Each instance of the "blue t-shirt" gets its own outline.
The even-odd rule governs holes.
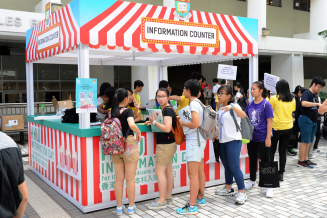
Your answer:
[[[254,101],[249,102],[246,108],[245,112],[249,118],[251,123],[254,128],[252,141],[257,142],[261,142],[266,140],[267,132],[267,119],[272,118],[274,118],[273,114],[273,110],[271,105],[267,100],[263,99],[259,104],[255,104]]]
[[[300,105],[300,115],[307,116],[311,121],[315,123],[317,122],[318,114],[318,108],[317,106],[309,107],[303,107],[301,103]],[[315,103],[319,103],[318,97],[317,94],[313,94],[310,90],[305,90],[302,95],[301,102],[304,101]]]

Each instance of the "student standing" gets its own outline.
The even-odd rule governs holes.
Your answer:
[[[160,104],[164,120],[164,124],[158,123],[154,116],[150,117],[146,124],[151,125],[151,123],[159,128],[162,132],[156,132],[155,135],[157,145],[156,148],[156,161],[155,172],[157,176],[158,180],[159,194],[159,198],[153,203],[146,206],[150,209],[163,209],[167,208],[167,204],[173,204],[172,194],[174,183],[174,176],[172,166],[172,159],[177,149],[177,145],[175,142],[174,134],[172,132],[172,127],[175,128],[176,126],[176,117],[175,112],[169,103],[169,91],[165,88],[160,88],[156,93],[156,101]]]
[[[308,158],[308,154],[311,142],[312,144],[316,133],[317,129],[318,107],[322,104],[319,103],[317,94],[325,85],[325,81],[320,77],[315,77],[312,81],[309,89],[305,91],[302,95],[300,110],[300,116],[298,120],[298,124],[300,128],[301,138],[301,142],[299,151],[300,153],[300,158],[296,166],[303,167],[307,167],[312,168],[316,163],[311,162]]]
[[[216,190],[216,194],[223,196],[231,196],[235,195],[234,189],[232,187],[234,177],[238,187],[238,194],[235,203],[240,204],[244,204],[247,198],[247,196],[244,190],[245,187],[243,174],[239,167],[239,160],[242,142],[242,136],[240,131],[238,131],[235,125],[234,120],[229,111],[232,110],[235,118],[239,126],[241,126],[241,118],[245,118],[246,114],[243,111],[238,104],[233,104],[232,87],[228,86],[222,86],[218,91],[218,95],[219,101],[222,105],[218,111],[219,115],[219,122],[221,125],[221,129],[219,141],[219,152],[221,160],[225,168],[225,177],[226,183],[225,187],[220,190]]]
[[[139,111],[140,106],[137,101],[134,97],[133,93],[131,89],[127,87],[122,87],[127,90],[129,98],[128,96],[128,103],[127,108],[132,109],[132,110],[134,114],[134,121],[137,122],[141,121],[141,116],[140,109]]]
[[[218,83],[218,79],[216,78],[214,78],[213,81],[214,84],[212,90],[212,108],[215,109],[216,109],[216,106],[215,97],[219,88],[220,88],[220,85]]]
[[[13,139],[6,134],[2,132],[0,132],[0,184],[0,217],[3,218],[10,217],[21,218],[23,217],[28,200],[28,192],[24,176],[24,170],[22,158],[21,150],[14,141]]]
[[[100,107],[98,107],[98,111],[101,112],[101,113],[107,115],[103,118],[106,118],[108,114],[112,107],[112,103],[114,94],[115,94],[116,88],[112,87],[108,88],[107,88],[105,92],[104,91],[105,97],[104,96],[105,104],[103,104],[102,108]],[[101,120],[103,122],[104,120],[105,119]]]
[[[318,149],[318,145],[321,137],[321,118],[323,114],[319,113],[319,109],[318,111],[317,126],[317,130],[315,136],[315,141],[313,147],[311,144],[310,147],[309,154],[308,158],[311,159],[315,159],[315,155],[314,157],[313,153],[320,153],[324,152],[320,149]],[[321,103],[321,97],[320,99],[319,94],[317,94],[319,103]]]
[[[206,205],[206,201],[204,197],[205,180],[204,165],[204,150],[206,146],[206,141],[201,134],[197,131],[192,132],[186,135],[186,158],[188,171],[188,175],[190,180],[190,201],[182,208],[176,209],[177,213],[184,215],[190,215],[197,214],[198,210],[196,205],[204,207]],[[189,80],[184,83],[184,93],[185,97],[189,99],[190,103],[190,108],[192,117],[192,121],[187,123],[182,122],[181,118],[179,121],[181,125],[193,129],[197,129],[203,122],[203,109],[199,102],[195,101],[198,97],[199,93],[201,90],[201,86],[199,82],[192,79]]]
[[[128,103],[128,93],[124,88],[119,88],[116,92],[113,98],[113,104],[111,112],[111,118],[117,118],[121,121],[122,133],[124,137],[128,134],[126,141],[126,148],[123,154],[116,155],[112,155],[111,159],[114,165],[115,173],[115,194],[117,205],[117,215],[121,215],[124,211],[124,205],[122,205],[123,191],[124,182],[126,179],[128,201],[129,200],[128,214],[134,214],[136,208],[134,203],[135,199],[135,177],[139,158],[138,144],[141,139],[141,133],[134,121],[134,115],[132,109],[124,109]],[[137,133],[136,134],[136,140],[135,140],[133,132]]]
[[[277,82],[276,87],[277,95],[271,97],[269,102],[272,106],[273,110],[273,116],[274,116],[272,125],[273,131],[272,143],[271,147],[272,157],[274,161],[274,156],[277,149],[277,144],[279,149],[279,180],[283,182],[283,176],[285,171],[286,159],[286,148],[288,144],[292,134],[293,122],[292,112],[295,111],[296,103],[291,94],[288,82],[283,79]]]
[[[136,100],[140,108],[141,106],[142,108],[141,100],[139,94],[143,89],[144,85],[144,84],[141,80],[137,80],[134,82],[134,86],[133,99],[135,99]],[[141,114],[141,116],[141,121],[143,118]]]
[[[257,185],[256,181],[257,163],[259,157],[261,161],[265,161],[265,155],[268,149],[267,148],[271,146],[272,120],[273,116],[273,112],[271,104],[263,97],[264,85],[261,81],[257,81],[252,84],[251,89],[251,94],[254,100],[248,103],[245,112],[249,118],[252,125],[254,127],[252,140],[247,145],[250,164],[250,181],[245,185],[245,189],[249,189],[252,187],[256,187]],[[272,188],[266,188],[266,197],[273,197],[273,192]]]
[[[236,91],[237,92],[235,96],[235,101],[233,102],[237,103],[239,99],[243,97],[244,93],[245,94],[243,89],[240,83],[238,81],[235,86],[234,87],[234,88]]]

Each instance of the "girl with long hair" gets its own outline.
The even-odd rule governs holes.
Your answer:
[[[238,82],[237,81],[234,87],[234,88],[237,92],[235,96],[235,101],[233,102],[238,102],[239,99],[245,95],[245,93],[240,83]]]
[[[96,116],[97,120],[104,121],[105,118],[108,113],[108,112],[104,110],[104,106],[106,102],[105,97],[106,99],[105,91],[112,86],[111,85],[111,84],[107,82],[103,82],[100,87],[100,91],[97,96],[97,114]]]
[[[272,105],[274,118],[272,123],[273,133],[271,149],[272,155],[272,160],[274,160],[274,156],[277,149],[277,144],[279,144],[279,177],[280,181],[283,181],[283,175],[285,171],[286,159],[286,154],[287,146],[292,135],[293,121],[292,112],[295,111],[296,103],[291,94],[288,82],[283,79],[278,81],[276,85],[276,89],[277,95],[271,97],[269,103]]]
[[[164,120],[164,124],[158,123],[154,116],[150,116],[146,124],[151,125],[151,123],[159,128],[162,132],[156,132],[155,135],[157,145],[156,148],[156,161],[155,172],[157,176],[158,180],[159,194],[159,198],[153,203],[146,206],[150,209],[163,209],[167,208],[167,204],[173,204],[172,194],[174,183],[174,176],[172,166],[172,159],[177,149],[177,145],[175,141],[174,135],[172,132],[172,127],[176,129],[176,116],[174,110],[169,103],[169,91],[165,88],[160,88],[156,93],[156,101],[160,104]]]
[[[133,110],[135,122],[137,122],[141,121],[141,114],[139,108],[140,110],[140,107],[139,103],[135,100],[137,99],[134,99],[133,93],[131,89],[127,87],[122,87],[127,90],[129,96],[128,99],[129,100],[128,103],[127,108],[131,109]]]
[[[256,180],[257,162],[259,157],[261,161],[265,161],[265,155],[268,151],[270,155],[271,140],[272,126],[273,110],[271,104],[263,97],[263,93],[265,88],[263,83],[261,81],[257,81],[252,84],[251,89],[251,94],[254,100],[248,103],[245,112],[249,118],[252,125],[254,129],[253,134],[252,140],[247,144],[248,152],[250,163],[250,181],[245,185],[245,189],[249,189],[257,186]],[[273,192],[272,188],[266,188],[266,197],[273,197]]]
[[[218,111],[219,115],[219,122],[221,125],[221,129],[219,143],[219,152],[221,160],[225,168],[225,177],[226,183],[225,187],[220,190],[216,190],[216,194],[223,196],[233,196],[236,194],[232,186],[234,177],[238,187],[238,194],[235,203],[240,204],[244,204],[247,198],[247,196],[244,190],[245,187],[243,174],[239,166],[239,158],[241,149],[242,141],[242,136],[240,131],[237,131],[234,120],[235,119],[238,125],[241,126],[241,119],[246,117],[245,113],[238,104],[233,103],[232,91],[232,87],[228,86],[223,86],[219,88],[218,93],[219,102],[221,103],[221,107]],[[231,114],[231,109],[234,117]]]
[[[114,94],[112,107],[111,112],[111,118],[117,118],[120,120],[122,129],[123,137],[124,135],[126,142],[126,146],[124,154],[115,155],[111,155],[111,159],[114,165],[115,173],[115,185],[114,187],[117,204],[117,215],[121,215],[124,211],[124,205],[122,205],[123,191],[124,180],[126,180],[127,188],[127,194],[129,202],[128,214],[134,214],[136,208],[134,203],[135,199],[135,177],[139,158],[138,144],[141,139],[141,133],[134,121],[134,114],[132,110],[126,108],[129,102],[128,93],[126,89],[120,88]],[[133,132],[137,133],[136,134],[136,138],[135,140]]]

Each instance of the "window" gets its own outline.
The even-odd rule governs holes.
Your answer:
[[[293,8],[296,10],[298,10],[310,12],[310,0],[293,0],[294,2]]]
[[[281,1],[283,0],[267,0],[267,5],[275,6],[280,7],[282,7]]]

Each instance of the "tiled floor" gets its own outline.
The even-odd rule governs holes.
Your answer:
[[[247,191],[248,199],[244,205],[235,205],[234,201],[236,197],[224,197],[215,195],[215,190],[224,186],[206,188],[205,194],[207,202],[207,206],[200,209],[198,215],[189,217],[217,217],[228,218],[232,217],[259,218],[276,218],[274,217],[282,218],[287,217],[291,218],[300,217],[315,217],[327,218],[327,182],[326,177],[327,161],[326,157],[327,145],[327,140],[322,139],[318,147],[326,151],[322,154],[316,154],[315,162],[319,165],[313,169],[303,168],[296,167],[297,157],[287,156],[287,161],[286,172],[284,176],[284,182],[280,183],[281,187],[274,190],[274,198],[269,199],[265,197],[265,189],[257,187]],[[117,217],[114,213],[116,208],[111,208],[86,214],[84,214],[40,179],[26,167],[25,175],[29,193],[29,204],[25,213],[25,217],[79,217]],[[137,209],[136,214],[130,216],[124,215],[119,217],[148,218],[153,217],[157,218],[166,217],[182,217],[175,212],[176,208],[184,206],[189,197],[189,193],[182,193],[173,196],[174,204],[163,210],[152,211],[147,209],[145,205],[152,201],[147,201],[136,203]],[[236,185],[233,186],[237,189]]]

